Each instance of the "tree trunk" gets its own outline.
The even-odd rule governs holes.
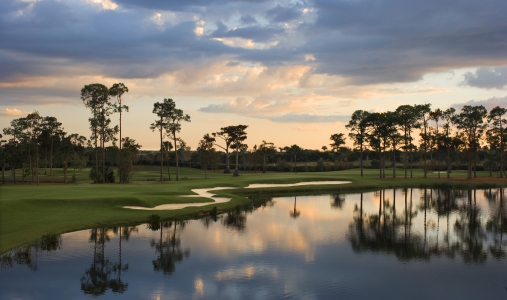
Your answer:
[[[160,149],[161,157],[160,172],[160,176],[159,181],[162,182],[163,180],[163,169],[164,153],[163,155],[164,150],[163,143],[162,126],[162,119],[161,117],[160,132]]]
[[[294,169],[296,175],[297,173],[297,156],[298,155],[294,154]]]
[[[50,160],[49,158],[50,164],[50,176],[52,176],[53,162],[53,141],[55,140],[51,139],[50,156]],[[47,147],[46,150],[47,152]]]
[[[167,151],[167,168],[168,176],[168,180],[171,181],[170,172],[170,153],[171,152]]]
[[[36,170],[37,174],[36,172],[37,185],[39,185],[39,163],[38,159],[39,159],[38,151],[38,147],[36,144]]]
[[[102,168],[103,166],[102,173],[102,183],[105,183],[106,181],[105,177],[106,173],[105,168],[105,137],[103,134],[102,139]]]
[[[393,145],[392,149],[393,153],[393,178],[396,178],[396,159],[395,154],[396,156],[395,149],[395,145],[393,140]]]
[[[68,165],[65,159],[63,163],[64,179],[64,183],[67,184],[67,171]]]
[[[98,138],[96,126],[94,126],[94,135],[95,139],[94,143],[95,147],[95,163],[96,175],[94,179],[95,184],[96,183],[99,183],[98,177],[99,179],[98,163],[99,165],[98,156],[98,147],[97,142],[98,144]],[[94,112],[94,116],[96,117],[96,112]]]
[[[176,169],[176,181],[179,181],[179,167],[178,163],[177,142],[176,133],[175,131],[173,132],[174,142],[175,155]]]
[[[362,178],[363,174],[363,152],[362,145],[361,143],[360,150],[360,175]]]
[[[235,177],[239,176],[238,159],[239,155],[238,150],[236,147],[236,159],[235,170],[233,174],[234,178]]]
[[[223,173],[225,174],[229,174],[231,173],[230,168],[230,155],[228,149],[229,149],[227,146],[226,151],[226,166]]]
[[[2,183],[5,184],[5,162],[2,162]]]

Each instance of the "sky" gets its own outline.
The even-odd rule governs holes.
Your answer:
[[[153,104],[169,97],[191,118],[191,122],[182,125],[181,138],[194,149],[204,134],[219,131],[222,126],[248,124],[246,143],[251,146],[267,141],[281,147],[295,144],[308,149],[320,149],[323,145],[329,146],[331,134],[343,132],[352,113],[358,109],[379,112],[393,110],[400,105],[431,103],[433,108],[460,108],[464,105],[507,106],[507,1],[503,0],[324,0],[302,1],[224,0],[161,1],[150,0],[1,0],[0,5],[0,129],[9,126],[10,121],[37,110],[42,116],[53,116],[63,123],[66,132],[90,136],[88,121],[91,114],[80,98],[80,90],[87,84],[100,83],[109,87],[121,81],[130,89],[124,98],[131,111],[123,115],[122,136],[133,138],[146,149],[159,149],[159,136],[148,128],[154,120]]]

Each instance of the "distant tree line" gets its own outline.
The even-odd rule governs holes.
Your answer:
[[[116,178],[123,183],[131,182],[134,163],[160,166],[159,181],[171,180],[170,165],[176,168],[175,179],[179,180],[179,164],[204,169],[206,178],[208,169],[221,169],[238,177],[240,169],[263,172],[274,170],[281,171],[314,171],[337,170],[359,167],[361,176],[365,167],[378,168],[380,178],[386,177],[387,168],[392,168],[392,177],[397,177],[396,170],[401,167],[404,178],[412,177],[414,166],[423,168],[425,178],[429,170],[438,171],[438,178],[444,172],[449,179],[452,169],[466,169],[468,178],[477,177],[477,170],[489,170],[491,177],[495,170],[500,178],[505,176],[506,109],[497,106],[488,112],[484,106],[464,106],[459,113],[454,108],[432,110],[430,104],[418,105],[401,105],[395,111],[381,112],[355,111],[346,127],[354,147],[346,147],[346,135],[342,133],[331,134],[328,145],[318,150],[303,149],[296,144],[277,148],[274,143],[263,140],[260,144],[249,147],[246,143],[248,125],[234,125],[226,126],[215,132],[206,133],[198,143],[197,149],[193,152],[180,135],[183,123],[191,120],[190,116],[177,108],[174,100],[168,98],[154,104],[152,112],[157,116],[149,128],[158,133],[160,147],[158,151],[140,151],[141,146],[129,137],[122,137],[122,114],[129,111],[129,107],[123,104],[123,95],[130,90],[122,83],[117,83],[108,88],[101,84],[85,85],[81,91],[81,101],[91,112],[89,138],[76,133],[68,134],[54,116],[41,116],[36,110],[22,118],[15,119],[0,133],[0,162],[4,184],[6,170],[10,170],[14,184],[18,179],[17,169],[21,169],[22,182],[40,183],[39,174],[53,176],[53,167],[63,168],[64,183],[67,179],[69,165],[74,171],[71,181],[75,181],[75,171],[90,165],[90,178],[96,183],[114,182]],[[118,124],[114,126],[111,117],[118,114]],[[113,166],[117,167],[117,175],[113,170]],[[234,173],[230,170],[234,162]],[[167,166],[167,177],[163,176]]]

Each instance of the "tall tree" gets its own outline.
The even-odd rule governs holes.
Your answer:
[[[355,146],[358,147],[360,154],[360,173],[363,177],[363,154],[366,143],[367,132],[366,131],[366,124],[365,120],[368,118],[369,112],[361,110],[357,110],[352,114],[350,122],[344,127],[350,130],[349,137],[352,139]],[[325,151],[327,150],[327,146],[324,150],[325,145],[321,148]]]
[[[407,178],[408,166],[409,152],[410,150],[410,159],[412,159],[412,133],[414,129],[419,127],[418,119],[417,114],[415,107],[408,105],[402,105],[397,108],[395,112],[398,117],[398,125],[399,129],[403,132],[403,137],[404,143],[403,147],[404,153],[404,168],[405,178]]]
[[[449,108],[443,112],[442,118],[443,122],[442,129],[443,129],[441,137],[441,145],[443,149],[446,153],[447,177],[450,178],[451,168],[451,156],[450,154],[456,144],[456,138],[452,136],[453,121],[455,118],[455,108]]]
[[[198,158],[201,164],[204,169],[205,175],[205,179],[207,179],[207,171],[208,167],[212,164],[216,158],[216,152],[214,148],[215,139],[214,137],[209,135],[210,134],[205,134],[201,140],[200,139],[199,144],[197,148],[197,152]]]
[[[165,98],[162,103],[158,102],[154,103],[154,107],[152,112],[157,115],[158,119],[150,125],[150,129],[154,132],[157,128],[159,130],[160,142],[160,156],[161,154],[160,162],[161,160],[160,167],[160,181],[163,181],[163,170],[164,144],[163,146],[164,129],[167,130],[169,121],[170,112],[174,109],[175,103],[171,99]]]
[[[2,173],[2,184],[5,184],[5,164],[7,157],[7,153],[5,145],[6,141],[7,142],[6,140],[2,140],[3,136],[4,135],[0,134],[0,161]]]
[[[431,139],[430,132],[429,119],[430,121],[431,104],[426,104],[422,105],[416,105],[416,110],[418,114],[419,119],[421,122],[421,134],[420,132],[421,140],[420,147],[423,151],[424,169],[424,178],[428,177],[427,176],[427,154],[430,144]]]
[[[114,103],[114,112],[118,112],[120,116],[119,120],[120,150],[122,149],[122,113],[124,110],[127,112],[129,111],[129,107],[125,105],[122,104],[122,95],[130,91],[129,90],[127,86],[126,86],[122,83],[116,83],[109,89],[109,93],[111,97],[115,97],[116,99],[116,103]]]
[[[507,109],[496,106],[489,113],[488,117],[488,121],[491,125],[490,129],[487,132],[490,141],[490,148],[492,148],[491,146],[494,145],[493,149],[494,148],[498,149],[499,154],[499,158],[500,168],[499,177],[503,178],[504,166],[503,168],[504,159],[503,154],[505,146],[506,140],[505,124],[507,124],[507,119],[503,116],[507,113]]]
[[[89,118],[90,126],[92,133],[91,139],[95,140],[94,141],[95,157],[95,173],[96,175],[94,179],[94,183],[102,182],[103,178],[99,178],[99,163],[98,154],[99,124],[100,110],[105,104],[108,100],[109,96],[108,88],[101,84],[92,84],[86,85],[81,89],[81,98],[86,107],[90,109],[93,117]]]
[[[58,122],[57,118],[56,117],[46,116],[48,117],[44,117],[43,124],[43,130],[48,134],[50,141],[50,154],[49,158],[50,170],[50,176],[52,176],[53,162],[53,156],[54,142],[56,138],[61,137],[65,134],[63,131],[62,123]]]
[[[170,151],[174,148],[171,142],[169,141],[163,141],[162,145],[163,149],[163,153],[164,151],[166,158],[167,156],[167,166],[168,178],[169,182],[171,180],[170,173]],[[163,157],[162,158],[163,160]]]
[[[248,147],[243,143],[247,138],[247,134],[245,131],[247,127],[248,129],[248,125],[236,125],[238,126],[233,126],[233,130],[231,133],[232,138],[231,149],[235,149],[234,150],[236,154],[236,161],[235,170],[233,174],[234,177],[239,176],[239,151],[243,150]]]
[[[230,172],[230,155],[229,150],[231,147],[233,143],[234,139],[234,135],[236,128],[236,126],[229,126],[225,127],[221,127],[219,132],[212,133],[213,137],[217,137],[223,140],[225,144],[223,147],[215,142],[215,146],[216,146],[224,150],[226,155],[226,166],[224,170],[224,174],[229,174]]]
[[[184,114],[182,110],[176,108],[175,102],[171,99],[167,99],[170,104],[171,109],[168,114],[167,119],[168,120],[167,131],[172,137],[174,141],[174,146],[176,166],[176,181],[180,180],[179,179],[179,175],[178,154],[178,148],[177,143],[178,139],[176,135],[178,133],[181,131],[181,122],[190,122],[190,117],[188,114]]]
[[[267,142],[264,140],[263,139],[262,144],[259,145],[258,150],[258,151],[261,155],[263,159],[263,164],[262,162],[263,169],[263,173],[266,173],[266,157],[271,156],[272,156],[276,153],[276,149],[273,142]]]
[[[434,149],[435,150],[436,150],[438,178],[440,179],[440,160],[439,151],[441,147],[441,138],[439,129],[439,122],[442,120],[444,112],[440,109],[436,109],[432,111],[431,111],[429,115],[430,119],[434,121],[435,123],[435,127],[434,131],[432,135],[432,144],[430,148],[433,154]]]
[[[487,116],[487,111],[484,106],[473,106],[465,105],[462,109],[460,114],[457,115],[454,121],[459,129],[461,130],[461,136],[467,157],[468,163],[468,171],[467,178],[472,179],[472,162],[476,159],[477,151],[480,147],[480,141],[487,125],[484,120]]]
[[[132,181],[133,164],[141,146],[141,145],[137,144],[135,140],[128,138],[130,137],[125,137],[122,141],[123,146],[120,152],[120,157],[118,169],[118,172],[120,183],[128,183]]]
[[[294,159],[294,171],[297,175],[297,155],[301,153],[303,149],[296,144],[291,145],[293,146],[287,147],[286,152],[290,154]]]
[[[11,138],[6,145],[7,151],[9,154],[9,158],[13,178],[13,182],[16,183],[16,164],[19,162],[21,154],[20,147],[20,143],[23,138],[24,134],[23,130],[22,119],[15,119],[10,122],[10,127],[4,128],[3,130],[3,134],[11,136]]]
[[[396,153],[397,147],[400,142],[403,138],[398,131],[397,128],[399,121],[398,115],[394,112],[386,112],[386,121],[387,125],[385,129],[391,147],[392,155],[393,178],[396,178]]]
[[[380,162],[379,173],[379,177],[382,178],[383,176],[383,171],[382,140],[383,142],[382,135],[384,126],[386,125],[385,114],[376,112],[368,115],[367,119],[365,120],[367,131],[367,139],[371,148],[378,153],[379,158]]]

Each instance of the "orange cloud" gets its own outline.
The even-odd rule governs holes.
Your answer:
[[[11,109],[9,108],[5,108],[5,110],[0,112],[0,116],[10,116],[8,117],[17,116],[22,116],[27,114],[27,113],[20,110],[16,108]]]

